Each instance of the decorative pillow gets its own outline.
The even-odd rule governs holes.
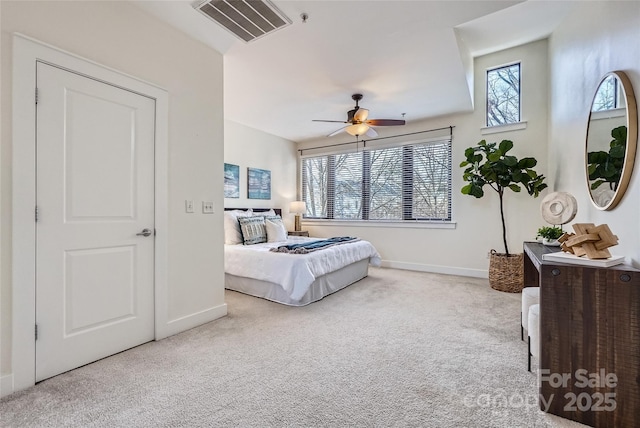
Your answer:
[[[277,218],[265,218],[265,222],[267,238],[267,242],[278,242],[287,240],[288,234],[286,229],[281,218],[278,215]]]
[[[225,244],[232,245],[241,244],[243,241],[238,220],[239,217],[248,217],[252,216],[252,210],[250,209],[245,211],[241,210],[233,210],[224,212],[224,222],[225,240]]]
[[[267,242],[267,238],[265,222],[265,217],[261,216],[254,216],[252,217],[239,217],[238,220],[239,223],[244,245],[249,245]]]

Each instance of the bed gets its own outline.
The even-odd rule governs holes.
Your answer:
[[[323,238],[289,237],[285,233],[272,242],[263,242],[247,245],[240,243],[232,244],[225,238],[225,288],[291,306],[303,306],[319,300],[354,283],[367,276],[369,265],[380,266],[380,257],[373,245],[367,241],[356,240],[305,254],[290,254],[270,251],[270,249],[290,244],[296,244],[317,241]],[[247,217],[274,214],[279,215],[279,209],[273,213],[267,209],[254,209]],[[225,236],[232,222],[225,216]],[[237,209],[225,209],[225,211],[242,212]]]

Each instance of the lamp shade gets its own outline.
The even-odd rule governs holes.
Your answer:
[[[369,129],[369,126],[363,123],[358,123],[360,124],[354,124],[347,127],[346,127],[345,131],[351,135],[353,136],[357,136],[365,134]]]
[[[302,214],[306,213],[306,203],[303,201],[294,201],[290,203],[290,210],[288,210],[292,213],[298,214]]]

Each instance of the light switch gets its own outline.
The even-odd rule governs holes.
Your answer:
[[[194,204],[193,200],[185,200],[185,209],[186,213],[194,213]]]
[[[202,212],[205,214],[213,214],[214,212],[214,206],[213,202],[202,201]]]

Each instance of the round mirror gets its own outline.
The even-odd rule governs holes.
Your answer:
[[[603,210],[611,210],[617,205],[623,196],[629,183],[634,165],[638,133],[637,122],[637,109],[632,87],[630,81],[624,72],[616,71],[605,74],[595,93],[592,103],[587,129],[586,152],[586,170],[590,196],[592,201],[597,208]]]

